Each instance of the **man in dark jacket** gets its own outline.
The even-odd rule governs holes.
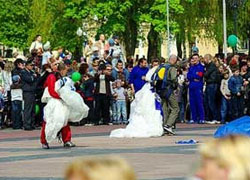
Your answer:
[[[24,130],[32,130],[34,129],[35,105],[35,99],[36,81],[37,77],[33,70],[34,65],[33,62],[28,60],[25,65],[25,69],[21,71],[22,88],[23,92],[24,108]]]
[[[219,78],[219,73],[217,68],[215,64],[212,61],[212,57],[209,53],[204,56],[204,60],[206,65],[206,70],[204,74],[205,81],[206,83],[205,98],[206,106],[205,104],[206,112],[206,118],[208,123],[215,124],[219,119],[219,114],[217,110],[218,109],[216,106],[216,94],[218,90],[219,85],[219,81],[218,76]]]
[[[110,121],[110,114],[109,110],[110,106],[111,90],[111,81],[114,81],[114,79],[107,70],[105,65],[103,64],[99,66],[99,71],[95,78],[96,86],[95,92],[96,108],[96,123],[98,123],[103,117],[103,123],[106,125],[108,125]],[[110,69],[111,72],[111,67],[109,67]]]

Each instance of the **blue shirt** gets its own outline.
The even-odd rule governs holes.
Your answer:
[[[203,86],[203,78],[205,69],[203,65],[200,63],[199,63],[195,65],[192,65],[189,69],[187,76],[188,79],[190,83],[189,84],[189,88],[202,88]]]
[[[147,73],[149,69],[147,68],[149,67],[143,68],[142,68],[137,65],[138,66],[136,66],[133,68],[131,74],[130,72],[129,83],[134,85],[135,92],[139,91],[144,85],[147,82],[144,80],[142,80],[142,76],[145,76]]]

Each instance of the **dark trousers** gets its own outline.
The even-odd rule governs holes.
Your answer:
[[[35,116],[35,94],[32,92],[23,92],[24,106],[24,129],[30,129],[34,128],[34,126],[35,120],[34,122]]]
[[[232,120],[234,120],[244,115],[244,100],[243,96],[241,96],[233,95],[231,100],[232,114]]]
[[[218,88],[218,84],[212,83],[214,84],[207,84],[205,92],[205,105],[206,119],[209,120],[217,120],[221,119],[219,117],[218,108],[216,104],[216,97]]]
[[[87,116],[86,121],[87,125],[89,123],[95,123],[94,116],[95,116],[94,112],[95,114],[94,109],[94,101],[92,100],[84,100],[85,104],[89,107],[88,118]]]
[[[110,121],[110,96],[108,96],[105,94],[100,94],[96,95],[96,106],[95,111],[96,119],[95,121],[97,125],[98,123],[102,118],[104,124],[108,124]]]
[[[17,101],[12,101],[12,106],[11,115],[13,123],[13,129],[21,129],[23,125],[22,118],[22,101],[16,100]]]

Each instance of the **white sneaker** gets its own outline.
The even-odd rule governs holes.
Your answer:
[[[213,125],[217,123],[214,121],[206,121],[206,125],[207,124]]]

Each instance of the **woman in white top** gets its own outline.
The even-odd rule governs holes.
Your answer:
[[[42,37],[41,35],[37,35],[34,42],[33,41],[30,47],[29,52],[31,53],[33,49],[37,49],[38,50],[40,48],[42,48],[43,50]]]

